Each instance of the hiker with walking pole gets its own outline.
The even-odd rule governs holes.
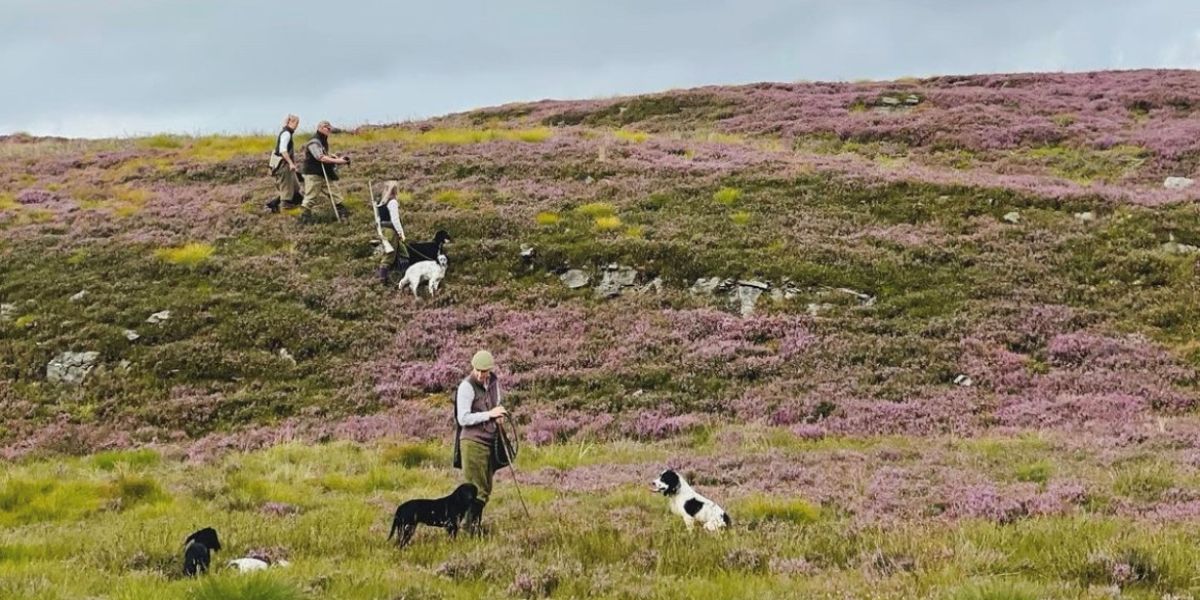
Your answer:
[[[266,203],[266,208],[272,213],[278,213],[282,202],[290,208],[300,203],[302,197],[299,190],[300,184],[297,174],[299,168],[294,159],[294,144],[293,136],[300,121],[298,115],[290,114],[285,118],[283,126],[276,139],[275,147],[272,151],[268,164],[269,169],[276,182],[277,196]]]
[[[330,152],[329,136],[332,131],[332,125],[327,121],[321,121],[317,127],[317,131],[304,147],[303,171],[304,175],[304,197],[302,203],[304,211],[301,217],[306,223],[312,220],[311,212],[314,203],[326,197],[333,207],[335,216],[339,222],[348,214],[339,195],[336,199],[331,190],[332,183],[338,180],[337,165],[350,165],[349,158],[336,155]]]
[[[499,378],[493,371],[495,363],[491,353],[481,349],[471,359],[471,373],[462,380],[455,395],[456,430],[453,467],[461,468],[466,482],[474,484],[478,491],[477,497],[465,520],[465,530],[476,535],[482,534],[482,516],[492,490],[495,471],[511,463],[511,451],[501,434],[501,426],[508,412],[501,404]]]
[[[380,264],[378,275],[383,285],[389,285],[389,274],[392,270],[403,271],[408,267],[410,260],[403,228],[399,216],[398,190],[400,183],[394,179],[384,182],[381,197],[376,203],[371,192],[375,213],[376,229],[381,241],[384,252]]]

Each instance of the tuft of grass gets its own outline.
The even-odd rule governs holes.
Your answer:
[[[122,465],[137,469],[157,465],[161,460],[159,453],[151,449],[139,449],[124,451],[107,451],[96,454],[92,457],[92,464],[103,471],[111,471]]]
[[[132,474],[123,474],[111,483],[110,493],[120,510],[127,510],[135,506],[143,504],[154,504],[168,500],[169,496],[165,493],[155,480],[147,476]]]
[[[718,203],[728,206],[731,206],[739,200],[742,194],[740,189],[729,187],[723,187],[713,193],[713,200]]]
[[[561,220],[559,213],[548,211],[541,211],[535,217],[535,222],[539,225],[546,226],[557,225]]]
[[[462,210],[466,210],[472,208],[472,194],[467,191],[448,189],[434,193],[433,197],[433,201],[443,204]]]
[[[1025,581],[1014,581],[994,580],[990,581],[970,583],[954,588],[944,595],[945,600],[1039,600],[1046,597],[1043,590],[1039,587]]]
[[[733,223],[737,225],[746,225],[750,223],[751,219],[751,214],[746,211],[738,211],[731,214],[730,218]]]
[[[802,499],[785,499],[756,495],[742,500],[734,514],[738,519],[753,522],[769,520],[799,524],[816,523],[821,517],[821,510],[819,506]]]
[[[425,131],[417,131],[410,129],[389,127],[367,129],[340,137],[340,144],[346,147],[352,147],[383,142],[397,142],[413,146],[442,145],[466,145],[502,141],[515,141],[527,143],[540,143],[554,136],[550,127],[541,127],[521,129],[485,128],[480,129],[464,128],[436,128]]]
[[[222,574],[214,574],[204,578],[198,586],[190,590],[187,600],[302,600],[309,597],[292,584],[275,578],[275,574],[257,573],[246,575],[232,573],[228,575]]]
[[[424,464],[437,462],[443,459],[442,455],[435,448],[425,444],[410,444],[389,445],[382,448],[380,452],[380,459],[385,463],[397,464],[409,468],[420,466]]]
[[[1049,480],[1053,472],[1053,465],[1048,461],[1042,459],[1037,462],[1021,465],[1016,468],[1014,475],[1018,481],[1044,484]]]
[[[214,252],[214,248],[211,244],[194,242],[177,247],[163,248],[155,251],[155,256],[167,262],[180,265],[193,266],[207,261]]]
[[[635,143],[642,143],[650,138],[650,134],[638,131],[622,130],[616,130],[613,135],[620,140]]]
[[[143,147],[157,149],[175,149],[182,148],[185,144],[185,137],[168,134],[158,134],[149,137],[138,139],[137,144]]]
[[[626,228],[624,234],[627,237],[633,239],[643,239],[645,236],[645,227],[641,225],[631,225]]]
[[[587,217],[597,218],[615,216],[616,210],[614,206],[608,203],[602,202],[594,202],[581,205],[574,210],[576,212]]]
[[[53,478],[31,479],[13,478],[7,480],[0,489],[0,525],[9,526],[51,521],[76,520],[95,511],[100,507],[102,492],[97,486],[80,482],[61,483]]]
[[[16,209],[20,207],[16,201],[13,195],[6,193],[0,193],[0,211]]]
[[[219,136],[215,135],[198,138],[184,149],[185,154],[195,159],[210,162],[223,162],[239,157],[257,155],[264,155],[269,151],[274,140],[274,136]]]
[[[596,228],[601,231],[608,231],[616,229],[621,226],[621,222],[620,218],[614,215],[615,216],[598,217],[593,220]]]
[[[1114,480],[1113,489],[1116,493],[1141,502],[1154,502],[1160,500],[1165,492],[1176,486],[1176,475],[1169,466],[1158,464],[1138,464],[1123,469]]]

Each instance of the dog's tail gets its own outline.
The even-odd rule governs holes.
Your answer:
[[[398,515],[394,519],[390,530],[387,539],[389,542],[393,538],[400,528],[399,523]]]

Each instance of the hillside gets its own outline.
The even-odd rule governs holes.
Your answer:
[[[1200,72],[1129,72],[993,75],[856,83],[768,83],[599,100],[513,104],[423,121],[336,133],[332,145],[355,159],[339,184],[353,212],[349,222],[300,223],[295,212],[269,216],[261,206],[274,190],[263,164],[273,136],[154,137],[89,141],[8,136],[0,144],[0,450],[10,468],[0,487],[0,571],[16,597],[59,598],[34,581],[74,552],[52,543],[85,516],[128,545],[90,561],[74,592],[100,595],[106,575],[136,573],[128,597],[195,597],[197,588],[169,579],[176,539],[146,523],[186,529],[206,511],[236,531],[259,533],[307,565],[286,584],[315,597],[433,597],[488,591],[516,596],[737,597],[742,584],[763,594],[833,597],[845,590],[876,590],[883,597],[1094,597],[1113,586],[1136,598],[1197,592],[1194,522],[1200,515],[1198,383],[1200,187],[1165,186],[1200,167]],[[396,579],[372,580],[339,561],[396,562],[377,530],[395,501],[448,485],[449,392],[477,347],[493,348],[526,443],[528,493],[559,525],[507,531],[461,559],[440,539],[408,565],[423,574],[400,596]],[[393,178],[402,182],[404,226],[415,239],[451,232],[449,273],[437,298],[418,300],[377,283],[367,184]],[[644,486],[666,463],[682,466],[748,525],[742,536],[689,544]],[[92,352],[93,366],[77,384],[48,381],[47,365],[65,352]],[[508,543],[526,543],[534,554],[497,570],[485,565]],[[505,474],[497,519],[519,518]],[[276,504],[290,507],[265,531],[253,521]],[[571,511],[582,507],[629,521],[597,523]],[[346,517],[332,539],[315,533],[323,519]],[[661,546],[638,546],[639,527],[665,536]],[[582,288],[566,285],[569,270],[589,276]]]

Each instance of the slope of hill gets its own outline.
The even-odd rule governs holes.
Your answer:
[[[424,121],[334,134],[333,145],[356,159],[339,184],[354,212],[348,224],[263,214],[272,187],[263,165],[271,136],[156,137],[92,141],[7,137],[0,147],[0,451],[13,467],[0,486],[0,523],[20,526],[0,538],[0,573],[17,597],[59,597],[33,583],[53,562],[77,555],[47,534],[66,535],[85,517],[101,522],[88,549],[121,539],[80,578],[76,594],[100,594],[106,573],[125,577],[132,597],[211,593],[167,578],[177,533],[203,514],[226,514],[228,528],[289,549],[308,571],[291,575],[282,593],[395,598],[396,578],[372,581],[345,560],[383,568],[397,559],[374,538],[389,504],[422,490],[432,496],[455,478],[440,462],[448,432],[448,394],[475,348],[494,349],[526,440],[532,503],[561,523],[505,531],[460,557],[447,542],[403,559],[422,574],[406,596],[464,594],[735,597],[738,581],[768,595],[800,584],[807,597],[849,589],[894,596],[1089,597],[1095,587],[1116,586],[1151,597],[1195,591],[1188,534],[1170,521],[1196,518],[1200,486],[1196,477],[1200,214],[1195,187],[1166,188],[1165,178],[1193,175],[1200,157],[1200,74],[1181,70],[1056,75],[994,75],[885,82],[714,87],[594,101],[515,104]],[[400,179],[406,228],[414,238],[449,229],[451,268],[438,298],[417,300],[377,285],[366,185]],[[657,500],[632,493],[666,462],[685,466],[748,521],[741,537],[690,543],[661,517]],[[47,381],[47,365],[63,352],[90,352],[94,366],[77,385]],[[532,556],[494,569],[490,562],[509,543],[528,544]],[[262,531],[253,523],[274,505],[290,507]],[[568,270],[583,271],[590,283],[574,290],[559,278]],[[510,489],[502,490],[500,519],[518,516]],[[336,538],[318,539],[321,522],[345,525]],[[580,507],[629,521],[596,523]],[[643,530],[663,538],[639,547]]]

